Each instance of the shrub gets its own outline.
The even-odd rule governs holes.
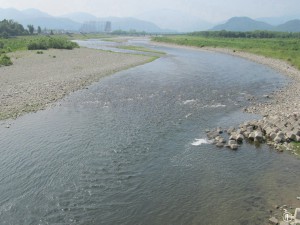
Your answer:
[[[30,41],[27,47],[28,47],[28,50],[47,50],[49,45],[49,43],[47,39],[45,38],[38,38],[40,39],[32,40]]]
[[[10,58],[6,55],[1,55],[0,58],[0,66],[8,66],[13,64]]]
[[[77,43],[72,42],[66,39],[60,38],[50,38],[49,41],[49,48],[62,49],[70,49],[70,50],[74,48],[79,47],[77,44]]]
[[[45,38],[40,38],[33,40],[31,40],[27,47],[28,47],[29,50],[47,50],[48,48],[61,49],[71,49],[79,47],[77,43],[75,43],[63,38],[57,38],[47,37],[43,37]]]
[[[12,49],[9,47],[7,47],[6,50],[6,52],[12,52]]]

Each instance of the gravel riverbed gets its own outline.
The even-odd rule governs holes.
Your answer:
[[[0,67],[0,120],[14,118],[29,112],[33,112],[43,109],[52,103],[72,92],[83,88],[98,80],[102,77],[112,74],[118,71],[149,62],[153,59],[147,56],[116,53],[84,48],[70,50],[58,50],[54,49],[43,51],[43,54],[37,54],[37,51],[21,51],[8,54],[13,61],[13,65],[6,67]]]

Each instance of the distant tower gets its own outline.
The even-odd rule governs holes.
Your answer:
[[[107,21],[105,25],[105,29],[103,30],[107,33],[110,33],[112,29],[111,26],[111,22],[109,21]]]

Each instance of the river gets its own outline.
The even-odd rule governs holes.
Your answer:
[[[123,71],[104,78],[85,89],[73,93],[59,102],[52,108],[23,116],[14,121],[10,129],[0,126],[0,224],[57,224],[61,225],[74,224],[88,225],[93,224],[150,224],[195,224],[218,225],[222,224],[241,225],[265,224],[269,216],[269,211],[276,204],[292,204],[299,190],[300,182],[299,175],[300,167],[299,160],[287,154],[280,154],[264,145],[256,147],[246,143],[237,151],[217,148],[213,145],[207,144],[205,138],[205,129],[219,126],[226,127],[236,125],[245,120],[259,118],[259,116],[242,113],[241,109],[249,104],[247,100],[251,95],[263,101],[262,95],[269,93],[286,84],[287,80],[282,75],[267,67],[233,56],[206,51],[154,46],[142,40],[137,40],[129,43],[149,47],[168,53],[160,58],[150,63]],[[90,40],[81,45],[98,48],[106,44],[95,40]]]

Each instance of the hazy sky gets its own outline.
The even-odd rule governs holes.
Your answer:
[[[190,15],[195,16],[207,21],[216,22],[225,20],[233,16],[248,16],[253,18],[264,17],[272,17],[288,15],[299,15],[300,4],[300,0],[0,0],[0,8],[9,8],[11,7],[19,9],[36,8],[55,16],[73,12],[88,12],[100,17],[115,16],[124,17],[140,15],[144,12],[153,11],[163,9],[168,9],[182,12]]]

